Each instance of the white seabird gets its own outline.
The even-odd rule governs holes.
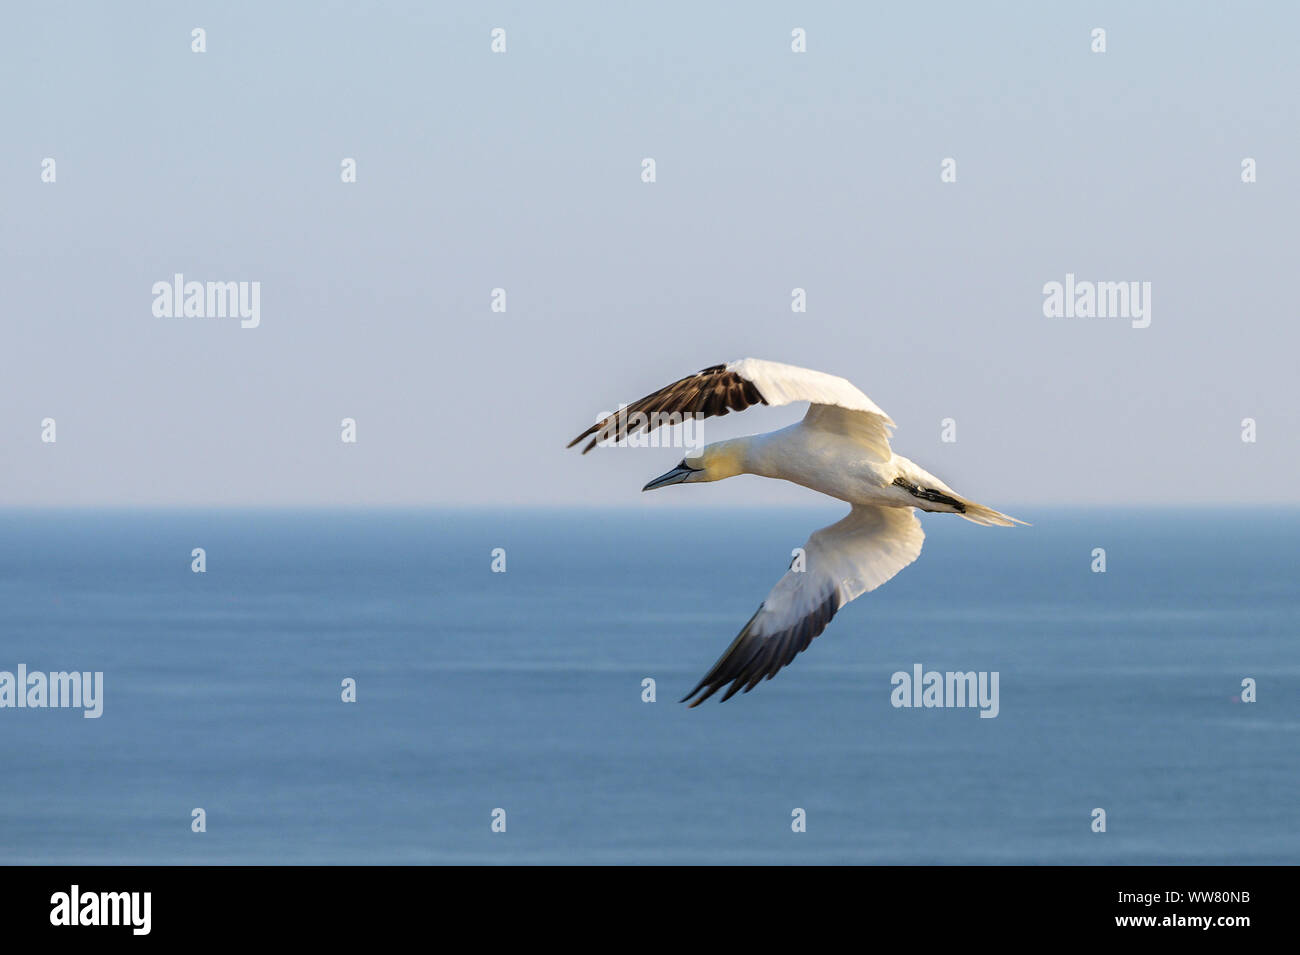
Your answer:
[[[680,483],[711,482],[743,474],[786,480],[851,504],[848,516],[813,533],[804,546],[804,567],[796,559],[728,648],[683,702],[705,691],[690,704],[695,707],[729,682],[724,702],[741,689],[748,693],[763,677],[770,679],[818,636],[840,608],[863,593],[876,589],[920,556],[924,534],[913,509],[956,514],[977,524],[1008,526],[1026,523],[964,498],[909,459],[893,453],[888,442],[894,421],[854,385],[843,378],[789,365],[750,358],[708,368],[672,384],[599,421],[568,444],[569,448],[590,437],[584,454],[599,442],[614,442],[665,423],[678,423],[687,415],[718,416],[759,404],[778,406],[807,400],[811,405],[801,422],[778,431],[716,442],[688,453],[674,469],[648,483],[643,491]]]

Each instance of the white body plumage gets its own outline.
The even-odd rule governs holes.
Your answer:
[[[663,415],[722,415],[758,404],[780,405],[807,400],[810,409],[799,423],[774,432],[717,442],[687,455],[674,469],[646,484],[644,491],[673,484],[711,482],[746,473],[788,481],[849,503],[853,507],[843,520],[814,532],[805,545],[806,565],[789,569],[723,655],[689,695],[693,707],[729,683],[723,700],[772,676],[804,649],[844,604],[887,581],[919,556],[924,535],[913,509],[956,514],[977,524],[1010,526],[1020,521],[964,498],[911,460],[893,453],[889,443],[893,420],[845,378],[754,358],[711,367],[665,387],[589,428],[569,445],[591,438],[584,453],[603,440],[617,441],[640,429],[651,430]]]

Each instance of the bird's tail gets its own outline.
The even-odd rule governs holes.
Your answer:
[[[1007,526],[1020,525],[1031,526],[1026,522],[1022,521],[988,507],[963,499],[965,510],[960,512],[960,516],[975,523],[985,526]]]

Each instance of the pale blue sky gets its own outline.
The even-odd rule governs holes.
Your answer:
[[[1300,162],[1296,10],[1282,4],[1021,4],[386,4],[55,4],[6,9],[0,43],[5,148],[0,151],[0,270],[5,294],[0,372],[0,506],[461,505],[671,506],[810,502],[810,492],[752,478],[641,495],[639,487],[681,457],[675,450],[562,451],[595,414],[709,364],[752,355],[846,375],[898,420],[894,446],[972,498],[993,505],[1300,502],[1295,268]],[[1070,271],[1082,279],[1152,282],[1152,325],[1044,318],[1041,287]],[[153,317],[150,286],[179,272],[197,280],[259,280],[262,324]],[[709,423],[708,440],[784,425],[800,412],[764,409]],[[808,314],[790,313],[790,289],[807,288]],[[339,441],[341,418],[358,420],[357,445]],[[808,53],[790,53],[791,28],[808,30]],[[359,182],[339,182],[342,158],[356,157]],[[491,54],[489,31],[507,29],[508,53]],[[57,419],[58,444],[40,443],[42,418]],[[507,288],[508,313],[489,311],[492,288]],[[1107,29],[1108,52],[1090,53],[1091,28]],[[1240,182],[1242,157],[1257,159],[1259,182]],[[940,183],[940,160],[957,159],[958,182]],[[194,26],[207,29],[207,53],[189,52]],[[1258,419],[1258,443],[1240,441],[1245,416]],[[957,443],[940,442],[942,418],[957,419]],[[57,160],[57,183],[39,181],[43,157]],[[658,182],[639,181],[645,156],[657,159]]]

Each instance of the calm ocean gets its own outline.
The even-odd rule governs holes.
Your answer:
[[[881,589],[850,604],[794,664],[750,693],[690,710],[677,704],[745,623],[811,530],[839,518],[838,506],[813,511],[0,513],[0,669],[104,671],[103,717],[85,720],[77,709],[0,709],[0,863],[1300,863],[1300,600],[1296,582],[1300,513],[1013,511],[1036,526],[1000,530],[931,514],[922,558]],[[999,672],[1000,710],[893,708],[891,674],[924,669]],[[1245,677],[1256,680],[1258,702],[1237,702]],[[190,572],[192,548],[206,549],[207,573]],[[1094,547],[1106,548],[1107,573],[1090,572]],[[356,679],[357,703],[340,702],[343,679]],[[1093,808],[1106,809],[1107,832],[1091,832]],[[657,680],[658,702],[642,702],[644,678]],[[206,810],[207,832],[191,832],[193,808]],[[490,831],[495,808],[506,809],[507,832]],[[506,573],[490,572],[496,547],[506,549]],[[793,809],[806,810],[806,833],[791,832]]]

